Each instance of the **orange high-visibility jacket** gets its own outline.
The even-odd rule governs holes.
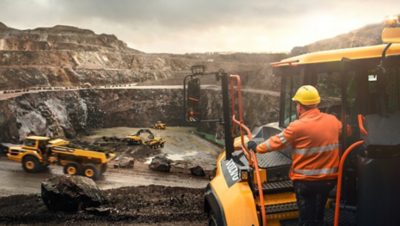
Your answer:
[[[319,180],[336,179],[339,162],[339,143],[338,145],[339,136],[342,125],[340,121],[335,116],[325,113],[321,113],[319,109],[315,108],[307,111],[302,114],[299,119],[289,124],[289,126],[280,133],[271,137],[261,144],[257,146],[257,152],[265,152],[279,150],[289,145],[293,148],[292,159],[292,166],[289,177],[293,180]]]

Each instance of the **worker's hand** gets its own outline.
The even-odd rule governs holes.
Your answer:
[[[257,144],[255,141],[251,140],[247,143],[247,147],[248,149],[253,151],[256,152]]]

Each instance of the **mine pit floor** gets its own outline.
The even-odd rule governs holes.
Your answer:
[[[164,153],[172,157],[175,161],[188,163],[184,166],[194,166],[198,165],[207,170],[212,171],[215,167],[216,157],[220,148],[209,142],[204,140],[193,133],[193,129],[186,127],[171,127],[164,130],[151,129],[155,135],[163,137],[166,141],[164,148],[157,150],[150,150],[150,152],[145,152],[141,148],[138,152],[138,147],[125,145],[119,145],[116,150],[117,155],[126,155],[126,153],[133,153],[132,155],[135,159],[134,167],[130,169],[113,168],[116,160],[110,162],[107,170],[101,179],[95,182],[102,189],[108,189],[129,186],[152,185],[173,186],[195,188],[204,188],[209,181],[209,177],[198,177],[191,175],[187,171],[176,169],[171,169],[172,172],[168,173],[152,171],[148,167],[149,159],[160,153]],[[0,157],[0,176],[2,183],[0,183],[0,197],[10,195],[23,194],[40,193],[40,183],[44,180],[55,175],[59,175],[63,174],[61,166],[50,166],[48,170],[41,173],[31,174],[24,172],[20,164],[15,162],[10,161],[5,157]],[[135,132],[140,128],[117,127],[97,130],[92,132],[91,135],[79,138],[83,141],[90,143],[102,136],[118,136],[123,137]]]
[[[188,161],[195,165],[199,165],[205,168],[215,168],[215,160],[218,155],[220,148],[196,135],[193,127],[168,127],[164,130],[150,129],[156,137],[162,137],[166,142],[164,148],[160,148],[160,153],[166,154],[169,159],[177,161]],[[91,132],[91,135],[79,137],[79,140],[86,142],[91,143],[101,140],[102,137],[112,137],[123,138],[128,135],[132,134],[142,128],[120,127],[115,127],[113,128],[108,128],[95,130]],[[126,146],[116,148],[115,152],[120,152],[127,148]],[[129,147],[134,148],[134,145]],[[146,160],[150,160],[151,157]],[[118,150],[119,148],[123,150]]]
[[[0,224],[58,225],[72,224],[79,225],[108,225],[112,224],[123,225],[158,225],[162,226],[179,225],[207,225],[207,217],[203,212],[203,197],[206,185],[210,182],[208,177],[197,177],[180,172],[165,173],[152,171],[148,167],[149,160],[155,155],[163,153],[170,157],[174,161],[190,163],[189,165],[198,165],[206,169],[215,169],[215,162],[220,148],[194,134],[192,128],[176,127],[170,127],[165,130],[152,130],[155,135],[163,137],[166,141],[164,148],[157,150],[153,150],[148,153],[138,151],[136,147],[118,145],[116,152],[120,157],[130,152],[135,159],[134,169],[127,169],[113,168],[114,162],[110,162],[108,170],[104,173],[104,177],[95,183],[102,189],[109,201],[110,214],[103,216],[81,212],[74,213],[52,212],[48,211],[40,197],[40,183],[51,176],[63,174],[61,166],[50,166],[46,172],[31,174],[24,172],[20,164],[8,160],[4,157],[0,157],[0,175],[1,179],[0,188]],[[110,136],[123,137],[135,132],[138,128],[117,127],[93,131],[91,135],[79,138],[82,142],[91,143],[103,136]]]

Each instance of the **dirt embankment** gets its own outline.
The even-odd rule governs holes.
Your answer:
[[[204,189],[156,186],[151,186],[128,187],[116,189],[105,190],[104,193],[109,201],[108,205],[111,209],[110,214],[103,216],[81,212],[74,213],[52,212],[48,211],[41,199],[40,195],[17,195],[8,197],[0,198],[0,224],[16,224],[63,225],[67,224],[84,225],[99,225],[122,224],[149,225],[207,225],[207,217],[203,210],[204,203],[203,199]]]

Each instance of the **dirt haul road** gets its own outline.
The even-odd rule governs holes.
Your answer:
[[[135,168],[134,170],[122,169],[111,169],[104,174],[104,178],[96,181],[97,185],[102,189],[118,188],[120,187],[146,185],[154,185],[171,186],[195,188],[203,188],[207,185],[208,181],[206,178],[198,178],[187,175],[179,175],[155,172],[144,169],[139,169]],[[0,176],[1,180],[0,187],[0,196],[6,196],[20,194],[25,194],[40,193],[40,183],[46,179],[55,175],[63,175],[62,168],[58,166],[51,166],[48,172],[33,174],[29,174],[23,171],[21,165],[17,163],[9,161],[2,157],[0,161]]]
[[[35,93],[49,92],[72,91],[92,89],[139,89],[137,90],[146,89],[155,89],[153,90],[160,89],[183,89],[183,85],[139,85],[135,83],[133,84],[110,85],[106,86],[94,86],[90,88],[74,87],[47,87],[41,88],[35,87],[27,89],[11,90],[0,90],[0,100],[4,100],[14,98],[20,96],[24,94]],[[254,89],[245,89],[247,88],[241,90],[246,93],[256,93],[279,97],[280,93],[275,91]],[[202,89],[220,90],[220,85],[202,85]]]
[[[137,152],[132,155],[137,156],[133,169],[113,169],[114,161],[110,162],[107,170],[102,178],[96,182],[101,189],[106,189],[123,187],[127,186],[154,185],[196,188],[204,188],[209,181],[207,177],[197,177],[189,175],[189,173],[169,173],[157,172],[149,170],[148,165],[152,157],[146,155],[148,150],[145,149],[146,153],[142,158],[135,155]],[[192,133],[192,129],[185,127],[169,127],[165,130],[155,130],[151,129],[155,135],[160,136],[166,140],[165,146],[159,152],[166,154],[168,158],[176,162],[184,162],[191,166],[200,166],[205,170],[211,170],[215,168],[215,161],[219,148],[205,140]],[[9,195],[22,194],[40,193],[40,183],[47,178],[57,175],[63,175],[62,166],[50,166],[48,171],[42,173],[30,174],[23,171],[20,163],[9,161],[3,155],[0,159],[0,176],[1,180],[0,187],[0,197]],[[91,142],[103,136],[114,136],[123,137],[132,133],[140,128],[119,127],[114,128],[100,129],[92,132],[92,135],[80,138],[82,141]],[[120,156],[125,153],[115,152]],[[124,146],[131,148],[135,149],[135,146]]]

